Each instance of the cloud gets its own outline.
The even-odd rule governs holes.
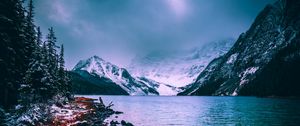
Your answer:
[[[187,13],[188,9],[188,5],[186,0],[166,0],[166,2],[169,7],[174,13],[176,16],[176,17],[180,18],[184,17]]]
[[[134,55],[148,52],[154,50],[179,49],[197,46],[201,46],[201,44],[230,37],[237,37],[241,32],[245,32],[249,27],[257,14],[266,4],[273,0],[246,0],[242,1],[238,0],[36,0],[36,20],[42,28],[54,27],[57,34],[59,44],[64,44],[66,52],[66,67],[71,68],[80,60],[93,55],[98,55],[118,65],[122,66],[126,60],[130,60],[129,55]]]
[[[50,1],[53,3],[49,5],[51,5],[52,13],[50,13],[49,18],[50,19],[55,21],[59,23],[63,23],[66,24],[70,23],[70,22],[72,19],[73,15],[71,11],[71,9],[69,9],[65,6],[64,5],[61,1],[57,0],[52,0],[54,1]]]

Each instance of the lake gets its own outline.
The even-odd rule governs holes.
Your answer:
[[[112,101],[114,104],[113,109],[115,110],[124,112],[124,114],[112,116],[110,119],[119,120],[125,120],[137,126],[158,126],[181,125],[185,126],[218,125],[300,125],[300,100],[290,99],[261,98],[251,97],[214,97],[192,96],[169,96],[171,97],[163,96],[101,96],[105,103],[107,104]],[[99,95],[85,95],[83,96],[98,99]]]

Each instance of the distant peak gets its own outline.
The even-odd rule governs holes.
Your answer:
[[[95,55],[90,58],[95,59],[99,59],[103,60],[103,59],[96,55]]]
[[[102,62],[105,61],[105,60],[96,55],[93,56],[88,59],[90,61],[91,60],[95,60],[93,61],[100,62],[98,61]]]
[[[73,69],[74,70],[79,70],[83,68],[85,68],[91,65],[92,64],[106,63],[107,62],[98,56],[96,55],[93,56],[85,60],[81,60],[77,63]]]

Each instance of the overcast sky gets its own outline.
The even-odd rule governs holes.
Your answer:
[[[188,48],[192,46],[198,46],[211,41],[229,38],[237,38],[240,33],[244,32],[248,29],[258,13],[263,9],[266,4],[275,2],[273,0],[35,0],[36,24],[42,27],[44,36],[46,34],[47,28],[53,26],[56,32],[58,38],[59,44],[64,44],[65,48],[65,57],[67,69],[71,69],[79,60],[88,58],[94,55],[98,55],[104,59],[120,66],[126,65],[134,55],[154,50]]]

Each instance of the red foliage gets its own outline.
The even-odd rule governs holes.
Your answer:
[[[71,125],[76,126],[76,122],[79,121],[84,121],[84,118],[95,111],[94,104],[94,99],[82,97],[76,97],[74,101],[69,103],[68,104],[63,106],[61,109],[65,110],[69,110],[72,111],[71,115],[65,114],[55,114],[55,116],[50,125],[51,126],[67,126]]]

